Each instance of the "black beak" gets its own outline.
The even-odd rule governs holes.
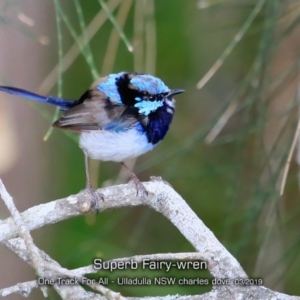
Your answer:
[[[168,95],[169,96],[171,96],[185,92],[183,91],[185,90],[177,89],[173,89],[172,91],[171,89]]]

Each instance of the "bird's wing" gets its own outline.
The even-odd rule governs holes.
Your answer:
[[[135,126],[140,121],[141,117],[137,112],[137,109],[133,107],[129,107],[119,103],[109,98],[102,92],[96,89],[91,89],[84,94],[79,100],[77,105],[71,108],[64,113],[62,117],[53,124],[54,127],[76,131],[97,130],[102,130],[121,131],[125,128],[130,128]]]

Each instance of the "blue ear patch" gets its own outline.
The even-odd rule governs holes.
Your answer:
[[[159,101],[148,101],[146,100],[139,102],[133,106],[139,109],[139,114],[148,115],[152,112],[156,110],[158,108],[162,106],[163,106],[163,100]]]
[[[125,73],[123,72],[121,72],[117,74],[110,74],[105,82],[101,83],[97,86],[97,89],[104,93],[111,99],[116,101],[116,102],[121,104],[122,103],[121,98],[116,85],[116,80]]]
[[[139,91],[146,92],[150,94],[155,95],[169,92],[170,90],[164,83],[162,80],[151,75],[137,75],[130,80],[130,83],[137,87]]]

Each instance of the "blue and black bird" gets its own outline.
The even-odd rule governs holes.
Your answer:
[[[111,74],[98,80],[76,101],[72,101],[50,96],[46,97],[22,89],[0,85],[0,91],[51,104],[59,107],[64,111],[62,116],[51,126],[58,128],[80,132],[79,145],[85,156],[85,166],[87,183],[86,187],[92,192],[94,204],[97,196],[90,184],[88,166],[88,157],[99,160],[121,162],[131,174],[138,191],[146,192],[144,187],[137,178],[124,164],[124,160],[139,156],[154,148],[165,136],[171,123],[175,109],[175,103],[173,96],[184,91],[179,89],[169,89],[162,80],[151,75],[125,72]]]

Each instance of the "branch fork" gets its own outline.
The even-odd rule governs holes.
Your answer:
[[[235,279],[248,279],[247,275],[236,259],[226,249],[191,209],[181,196],[167,183],[160,178],[151,178],[151,181],[143,183],[148,192],[148,196],[142,201],[136,193],[135,186],[129,183],[96,190],[104,196],[105,201],[100,200],[97,205],[97,209],[101,212],[107,209],[141,205],[146,205],[160,213],[172,222],[186,239],[192,244],[196,252],[190,253],[181,253],[153,254],[121,258],[117,258],[105,263],[128,261],[133,260],[139,263],[145,259],[156,261],[175,260],[201,260],[207,262],[209,272],[217,279],[228,279],[231,283],[227,285],[213,285],[211,292],[201,295],[189,296],[188,299],[246,299],[250,298],[257,299],[300,299],[300,297],[290,296],[272,291],[262,286],[240,286],[233,283]],[[11,196],[7,192],[3,183],[0,178],[0,195],[10,212],[11,217],[0,222],[0,242],[35,269],[38,276],[55,279],[59,277],[74,278],[82,282],[86,274],[97,273],[93,265],[83,267],[73,270],[63,268],[44,252],[36,247],[30,235],[30,231],[79,215],[94,213],[90,194],[84,191],[68,197],[32,207],[22,213],[18,212]],[[58,292],[62,299],[125,299],[122,295],[96,283],[88,284],[95,292],[87,292],[79,285],[66,286],[54,284],[54,289]],[[23,296],[28,296],[33,289],[40,287],[45,297],[47,293],[46,288],[39,286],[37,280],[33,280],[0,290],[0,298],[14,293],[18,293]],[[187,299],[187,296],[177,296],[176,299]],[[153,300],[163,299],[168,297],[152,297]]]

